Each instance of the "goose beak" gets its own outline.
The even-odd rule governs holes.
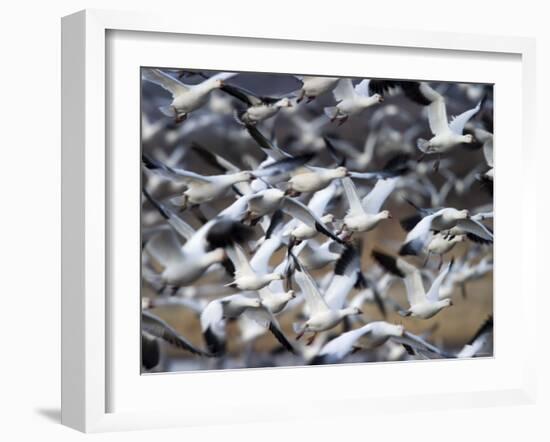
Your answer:
[[[382,103],[384,101],[384,97],[382,96],[380,96],[379,99],[379,103]]]
[[[393,216],[390,214],[392,213],[388,214],[388,219],[393,219]]]

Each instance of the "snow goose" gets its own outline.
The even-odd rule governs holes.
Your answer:
[[[299,263],[297,259],[293,259],[296,267],[294,274],[295,279],[301,290],[309,310],[309,318],[301,328],[296,337],[297,341],[307,332],[312,332],[313,334],[309,340],[308,345],[312,343],[318,333],[332,328],[339,324],[345,318],[352,315],[358,315],[362,314],[361,310],[357,308],[353,308],[331,309],[324,298],[321,294],[312,277]]]
[[[211,154],[196,144],[191,147],[201,158],[207,161],[215,161],[219,168],[224,168],[231,172],[226,174],[205,176],[186,170],[168,166],[143,154],[143,162],[147,170],[171,180],[184,183],[187,187],[181,197],[172,198],[171,202],[184,209],[189,205],[196,205],[216,199],[224,195],[230,187],[234,186],[238,187],[238,183],[248,183],[255,178],[269,179],[269,177],[281,176],[290,171],[305,164],[312,158],[314,154],[307,154],[296,157],[289,157],[263,165],[252,171],[242,171],[228,161],[217,155]],[[247,186],[242,192],[251,192]]]
[[[261,244],[250,261],[250,267],[258,274],[262,275],[269,274],[269,261],[274,252],[282,245],[282,227],[276,232],[266,239]],[[275,284],[278,280],[276,279],[267,286],[258,290],[258,294],[264,306],[275,315],[279,313],[285,308],[289,301],[295,298],[294,290],[283,291],[278,289],[283,287],[282,283]],[[273,273],[282,275],[287,264],[283,262],[274,269]],[[268,232],[265,237],[269,236]]]
[[[220,263],[226,259],[226,253],[218,244],[224,244],[228,237],[241,241],[245,238],[248,232],[244,226],[228,215],[235,209],[231,207],[222,212],[219,216],[209,221],[196,231],[171,210],[154,199],[144,190],[144,194],[150,202],[159,212],[173,230],[163,230],[151,238],[145,245],[145,249],[163,268],[161,278],[164,283],[176,287],[190,284],[203,275],[210,266],[216,263]],[[182,247],[174,231],[187,240]]]
[[[402,258],[396,258],[378,251],[374,249],[373,254],[374,259],[386,270],[404,279],[408,301],[411,307],[402,315],[427,319],[431,318],[445,308],[452,305],[452,301],[449,299],[439,300],[439,293],[442,282],[447,275],[452,265],[452,261],[443,269],[435,279],[427,293],[424,288],[421,274],[418,268],[410,264]]]
[[[257,219],[274,212],[279,209],[314,229],[338,242],[343,243],[341,239],[328,229],[325,223],[306,206],[302,203],[288,196],[287,192],[274,188],[270,188],[256,193],[247,198],[248,211],[247,218],[253,220]]]
[[[174,198],[171,201],[184,209],[189,205],[197,205],[223,196],[231,186],[241,182],[250,182],[254,177],[250,171],[241,171],[229,174],[206,176],[182,169],[171,167],[152,158],[143,153],[142,157],[145,168],[149,171],[173,181],[179,181],[184,183],[187,187],[182,196]]]
[[[277,340],[289,351],[294,352],[293,346],[284,335],[274,317],[262,304],[261,300],[256,297],[250,297],[243,294],[234,294],[212,301],[206,306],[201,314],[200,319],[202,332],[206,343],[211,353],[218,355],[224,354],[226,346],[226,335],[225,328],[227,320],[233,320],[238,318],[244,314],[263,327],[270,330]]]
[[[362,347],[356,346],[356,342],[363,337],[368,336],[370,339],[370,347],[375,347],[381,345],[393,336],[402,336],[404,332],[404,326],[391,324],[384,321],[375,321],[354,330],[348,331],[333,339],[323,346],[315,358],[311,362],[312,365],[317,365],[335,363],[342,361],[345,357],[351,353],[362,349]]]
[[[260,122],[274,116],[283,108],[292,106],[291,100],[286,97],[264,97],[258,96],[251,92],[236,86],[225,85],[220,88],[225,92],[241,101],[247,107],[243,109],[236,110],[236,117],[238,122],[247,125],[255,125]]]
[[[391,213],[387,210],[380,211],[381,207],[395,188],[398,178],[379,179],[372,190],[360,201],[356,188],[351,178],[343,178],[342,183],[346,197],[348,201],[349,208],[343,220],[341,231],[347,231],[351,234],[354,232],[366,232],[375,228],[382,220],[391,219]]]
[[[315,270],[320,269],[338,260],[341,254],[332,250],[331,251],[331,246],[336,243],[331,239],[327,239],[324,243],[320,244],[316,241],[311,239],[306,242],[304,242],[297,247],[303,246],[302,250],[296,249],[295,255],[300,257],[301,264],[308,270]]]
[[[360,112],[368,107],[379,103],[383,101],[383,97],[379,94],[369,95],[369,80],[363,80],[354,87],[352,83],[351,79],[341,79],[337,86],[333,91],[334,98],[337,102],[336,106],[325,108],[325,114],[330,118],[331,122],[338,121],[340,126],[351,116]]]
[[[307,165],[296,171],[296,173],[288,182],[287,192],[295,196],[300,193],[305,192],[316,192],[328,186],[333,180],[341,178],[348,175],[348,170],[344,167],[331,168],[317,167]],[[291,157],[292,156],[280,148],[277,143],[269,141],[256,127],[248,125],[247,130],[251,136],[268,156],[275,159],[279,159]]]
[[[443,261],[443,255],[447,253],[453,249],[455,245],[466,240],[466,235],[457,235],[453,234],[448,231],[443,231],[437,233],[433,235],[426,248],[427,255],[423,265],[425,266],[432,254],[440,256],[440,260],[438,268],[441,268]]]
[[[324,298],[328,306],[333,310],[339,310],[343,308],[346,303],[346,298],[353,288],[357,286],[364,286],[364,281],[360,266],[360,252],[354,246],[347,246],[336,263],[334,270],[334,274],[330,283],[325,293]]]
[[[237,288],[244,291],[253,291],[258,290],[268,285],[273,281],[283,279],[283,275],[278,273],[264,273],[260,274],[254,271],[242,249],[238,244],[234,243],[227,245],[225,249],[235,268],[235,276],[234,280],[226,285],[228,287]]]
[[[346,332],[325,344],[311,363],[317,365],[335,363],[342,361],[348,355],[366,349],[373,349],[381,346],[387,343],[396,343],[419,352],[425,352],[444,357],[453,357],[453,355],[447,353],[426,341],[423,337],[415,335],[405,330],[402,325],[397,325],[382,321],[374,321],[354,330]],[[358,342],[359,340],[363,341],[359,346]]]
[[[451,119],[450,124],[448,120],[445,100],[443,96],[430,87],[427,83],[418,83],[418,92],[428,104],[428,117],[430,129],[433,135],[430,140],[420,139],[417,142],[417,146],[424,155],[437,153],[439,155],[462,143],[474,143],[474,137],[470,134],[463,134],[464,128],[466,124],[481,108],[482,100],[474,107]],[[438,169],[438,163],[436,162],[434,169]]]
[[[452,229],[451,234],[466,234],[484,241],[493,242],[493,233],[482,223],[471,218],[468,210],[458,210],[454,208],[428,209],[420,209],[416,205],[409,201],[409,203],[416,207],[419,212],[417,219],[420,219],[408,233],[404,242],[399,251],[399,255],[417,255],[426,247],[434,232],[444,231]],[[413,219],[411,218],[406,222],[401,225],[407,230],[408,226],[406,224]]]
[[[312,159],[316,155],[313,153],[307,153],[295,156],[285,156],[275,155],[282,158],[276,160],[270,155],[252,170],[247,171],[255,178],[259,178],[262,182],[262,186],[257,186],[257,181],[250,184],[246,182],[243,186],[240,182],[234,185],[241,194],[247,194],[287,180],[290,172],[304,165]],[[197,154],[200,158],[222,173],[227,173],[235,175],[243,171],[229,161],[219,155],[213,153],[202,146],[195,142],[191,145],[191,150]]]
[[[300,103],[303,99],[307,99],[307,104],[319,96],[334,89],[338,83],[339,79],[340,78],[330,77],[302,76],[298,76],[296,77],[302,81],[302,87],[298,92],[297,103]]]
[[[316,192],[326,187],[334,180],[349,176],[349,173],[346,167],[341,166],[333,169],[320,167],[309,166],[308,168],[303,170],[302,173],[296,173],[288,182],[288,191],[297,194],[309,192]]]
[[[157,263],[163,267],[160,277],[164,284],[163,290],[168,285],[172,287],[177,287],[189,284],[193,282],[202,276],[210,266],[217,263],[221,263],[225,258],[225,252],[221,249],[216,249],[209,251],[203,248],[188,246],[189,242],[182,247],[174,232],[165,230],[152,237],[146,244],[145,251],[150,254]]]
[[[221,88],[224,84],[223,82],[233,77],[238,74],[232,73],[220,73],[213,76],[196,85],[185,84],[159,69],[153,69],[147,68],[142,71],[143,79],[156,84],[169,92],[172,96],[172,100],[170,105],[161,107],[160,110],[166,115],[174,118],[177,123],[184,121],[191,112],[204,105],[207,101],[209,93],[216,89]]]
[[[307,207],[311,210],[312,213],[320,218],[323,223],[328,224],[332,223],[335,217],[331,214],[323,215],[324,211],[336,192],[336,186],[333,181],[329,186],[315,193],[309,202]],[[293,220],[285,227],[283,235],[292,237],[299,241],[313,238],[318,232],[310,226],[298,220]]]

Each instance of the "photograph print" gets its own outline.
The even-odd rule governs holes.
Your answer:
[[[493,85],[409,79],[348,78],[274,73],[224,72],[182,68],[142,67],[140,71],[141,129],[141,373],[152,373],[401,361],[493,357]]]

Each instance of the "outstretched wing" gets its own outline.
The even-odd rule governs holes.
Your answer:
[[[235,268],[235,275],[238,276],[248,275],[255,274],[245,254],[241,247],[237,244],[230,244],[225,249],[228,256]]]
[[[349,206],[348,214],[353,215],[359,215],[364,214],[363,206],[362,206],[355,186],[351,178],[345,176],[341,181]]]
[[[432,283],[432,284],[426,296],[428,300],[432,303],[438,301],[440,288],[444,280],[447,276],[453,264],[452,260],[439,274]]]
[[[493,242],[493,233],[482,223],[471,218],[466,218],[468,219],[461,220],[457,222],[456,226],[468,233],[472,234],[480,238],[485,241],[489,242]]]
[[[159,69],[143,69],[142,74],[142,78],[148,81],[156,84],[171,93],[173,97],[186,92],[190,89],[185,85],[176,79],[165,73]]]
[[[344,242],[340,238],[330,231],[320,218],[313,213],[309,208],[302,203],[290,197],[285,197],[281,208],[285,212],[301,221],[303,223],[315,229],[319,232],[340,243]]]
[[[343,308],[346,298],[354,286],[355,286],[360,275],[360,256],[356,249],[352,247],[348,247],[342,253],[335,266],[334,275],[328,288],[325,293],[325,300],[331,309],[338,310]]]
[[[468,121],[479,111],[481,107],[482,101],[480,101],[475,107],[460,114],[460,115],[453,117],[451,122],[449,125],[450,129],[455,133],[459,135],[462,135],[465,126]]]
[[[312,316],[322,313],[330,311],[329,307],[320,293],[313,279],[305,269],[301,268],[295,270],[294,276],[297,283],[300,287]]]
[[[332,363],[339,362],[351,352],[356,341],[372,331],[372,324],[368,324],[360,328],[344,333],[327,343],[320,351],[317,359],[319,363],[325,362]]]
[[[395,178],[382,179],[378,180],[376,184],[372,190],[363,198],[362,202],[362,206],[366,213],[371,214],[375,214],[379,213],[380,209],[385,201],[394,190],[396,186],[397,182],[399,178],[395,177]]]
[[[333,91],[333,94],[336,101],[339,102],[344,101],[342,100],[353,98],[355,93],[351,79],[341,79],[336,87]]]
[[[439,216],[438,213],[426,216],[419,221],[415,226],[407,235],[404,243],[400,249],[399,254],[403,256],[408,255],[418,255],[425,246],[430,237],[432,222]]]
[[[369,95],[369,90],[370,80],[368,79],[364,79],[359,83],[355,86],[354,90],[356,94],[364,97],[368,97]]]
[[[141,158],[146,169],[156,174],[168,179],[186,182],[193,181],[204,183],[207,183],[212,181],[210,177],[203,176],[193,172],[178,168],[173,168],[159,161],[154,159],[144,153]]]
[[[428,108],[428,113],[429,123],[430,129],[434,135],[438,135],[446,132],[449,130],[447,113],[446,110],[446,104],[444,99],[441,95],[440,97],[431,102]]]

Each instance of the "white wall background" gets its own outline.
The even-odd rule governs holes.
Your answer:
[[[420,440],[444,439],[450,442],[457,440],[547,440],[550,397],[548,328],[545,324],[549,295],[540,279],[539,315],[540,344],[538,405],[424,413],[414,412],[398,415],[381,415],[361,422],[325,421],[313,424],[295,423],[138,432],[85,436],[59,425],[60,291],[60,17],[86,7],[143,10],[161,9],[172,14],[181,14],[182,26],[197,13],[217,14],[237,22],[242,20],[287,21],[301,27],[304,23],[326,26],[336,23],[381,27],[532,36],[537,38],[539,150],[549,149],[546,133],[548,114],[544,101],[550,98],[547,80],[550,76],[550,32],[544,2],[527,0],[505,4],[466,0],[458,2],[394,0],[390,2],[332,1],[305,1],[247,2],[243,0],[192,2],[104,0],[42,2],[21,0],[4,4],[0,20],[2,68],[0,72],[0,158],[1,226],[0,304],[2,308],[0,354],[0,433],[2,440],[41,440],[72,441],[92,437],[96,440],[138,441],[165,438],[190,441],[260,440],[362,440],[367,433],[369,438]],[[543,195],[548,184],[547,154],[540,153],[539,190]],[[538,257],[533,257],[533,265],[544,266],[547,238],[541,236]],[[538,213],[541,234],[549,211],[541,207]]]

